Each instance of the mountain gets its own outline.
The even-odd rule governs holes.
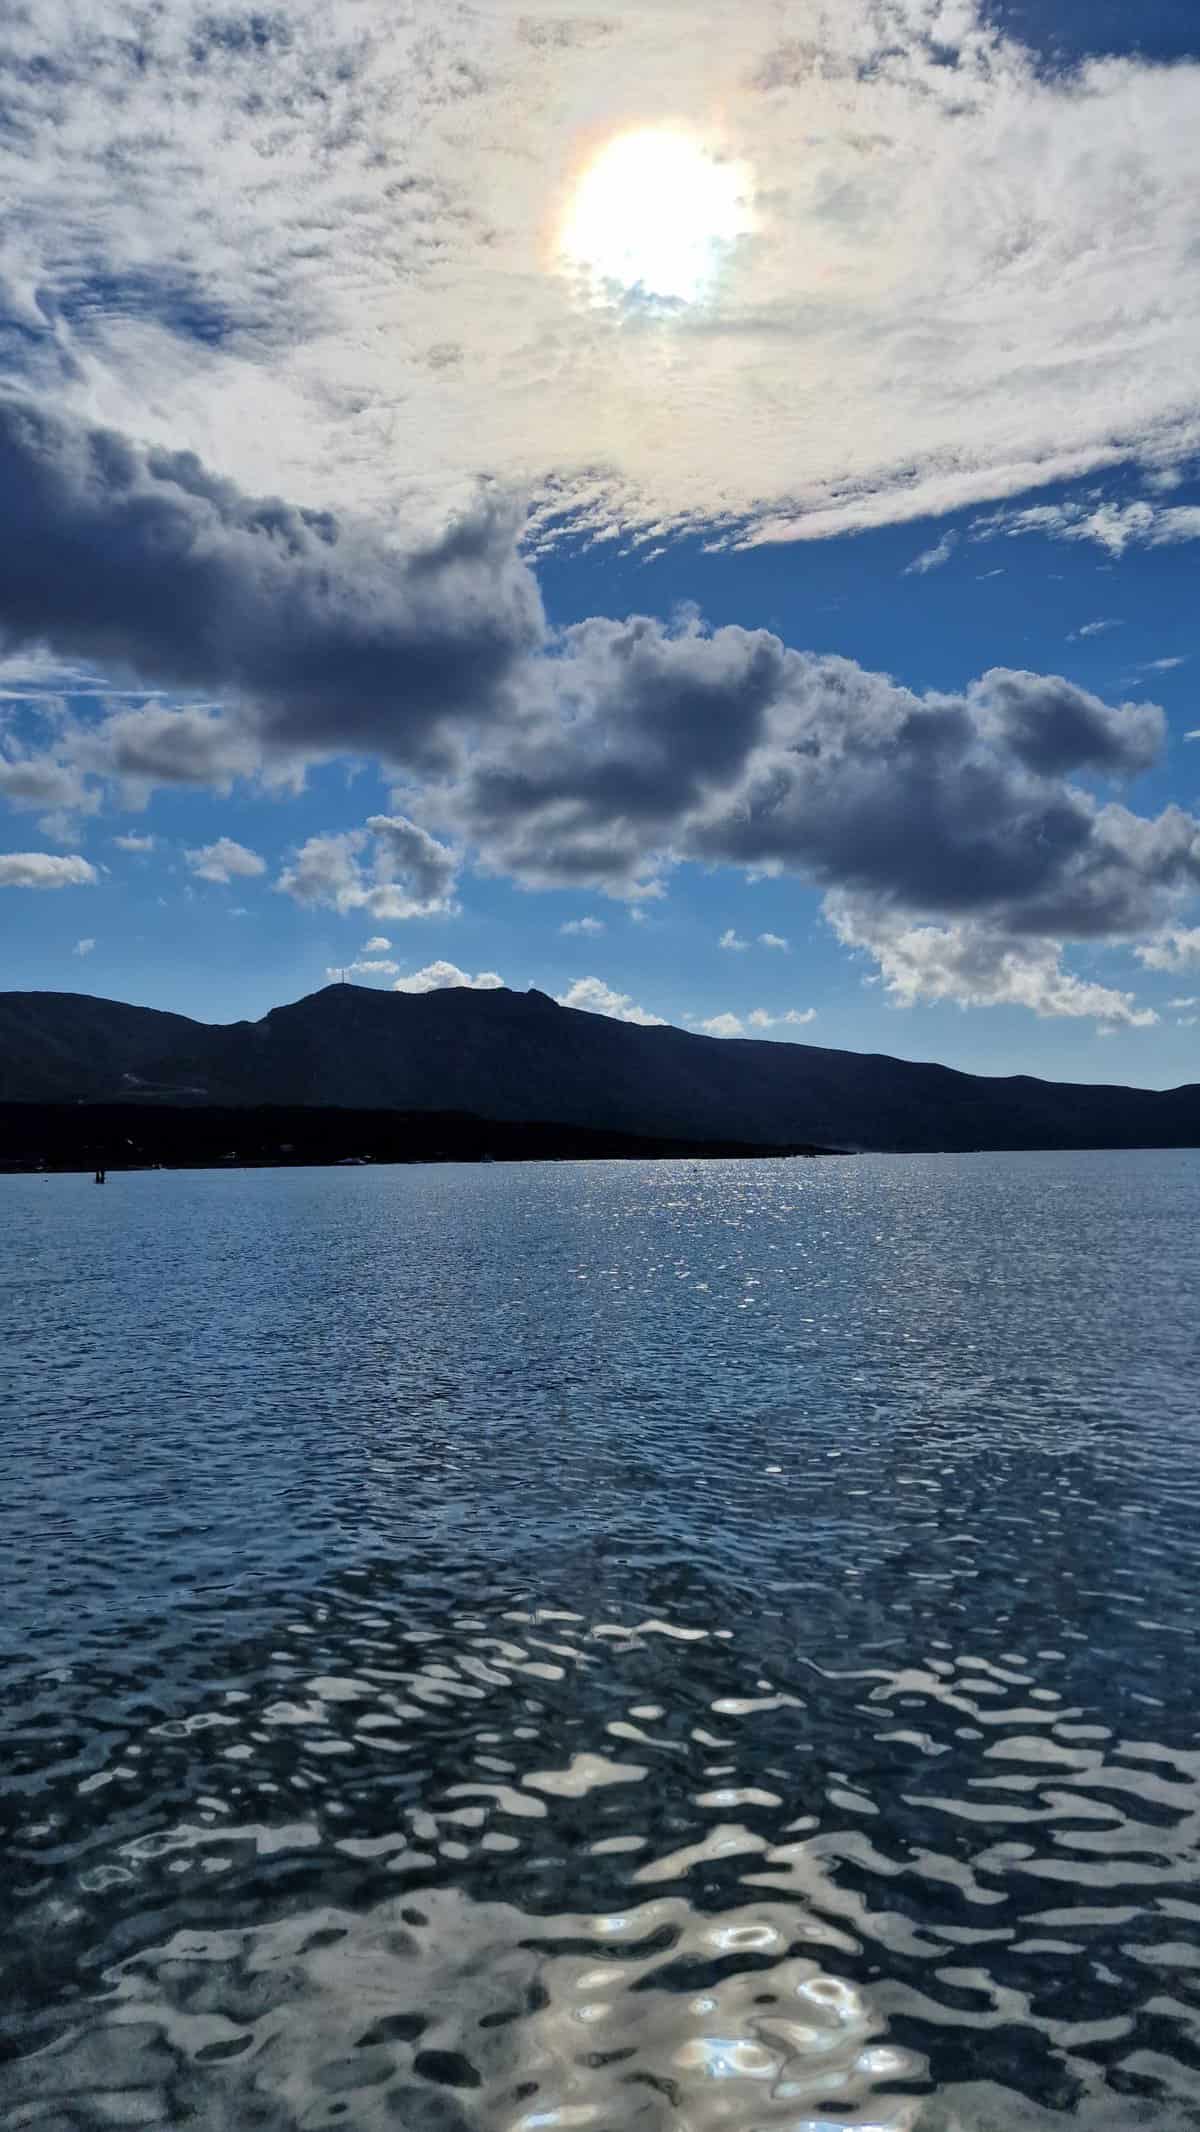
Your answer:
[[[1200,1085],[1162,1092],[970,1075],[935,1065],[797,1044],[708,1038],[667,1026],[646,1028],[559,1006],[542,993],[456,989],[416,996],[336,984],[251,1022],[212,1026],[172,1014],[74,994],[0,993],[0,1102],[116,1102],[314,1106],[468,1114],[497,1121],[540,1121],[662,1138],[902,1150],[1200,1145]]]

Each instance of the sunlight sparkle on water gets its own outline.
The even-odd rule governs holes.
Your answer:
[[[575,187],[562,228],[560,250],[565,264],[589,281],[596,296],[615,290],[673,302],[695,304],[711,292],[730,249],[750,228],[747,167],[714,155],[683,130],[649,128],[624,134],[609,142],[584,171]]]

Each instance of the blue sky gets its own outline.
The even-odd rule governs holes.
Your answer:
[[[0,987],[91,991],[221,1020],[256,1015],[348,968],[360,982],[405,988],[495,977],[603,1011],[1010,1072],[1165,1086],[1200,1075],[1200,724],[1194,582],[1200,536],[1199,25],[1170,0],[1138,10],[1057,0],[983,9],[972,0],[886,0],[706,11],[704,37],[681,37],[678,6],[431,12],[403,26],[376,0],[239,19],[171,0],[134,53],[116,7],[96,6],[86,35],[53,3],[0,47],[0,150],[9,214],[0,266]]]

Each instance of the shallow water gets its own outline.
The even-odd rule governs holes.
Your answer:
[[[0,2122],[15,2127],[402,2127],[418,2132],[734,2132],[1200,2125],[1200,1782],[1199,1155],[1191,1153],[336,1171],[0,1179],[1,1927]]]

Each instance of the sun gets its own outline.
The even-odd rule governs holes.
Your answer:
[[[563,263],[601,299],[617,294],[634,294],[664,303],[692,305],[710,295],[734,243],[750,229],[746,166],[714,155],[684,130],[649,128],[617,136],[594,158],[577,182],[563,222],[559,247]]]

